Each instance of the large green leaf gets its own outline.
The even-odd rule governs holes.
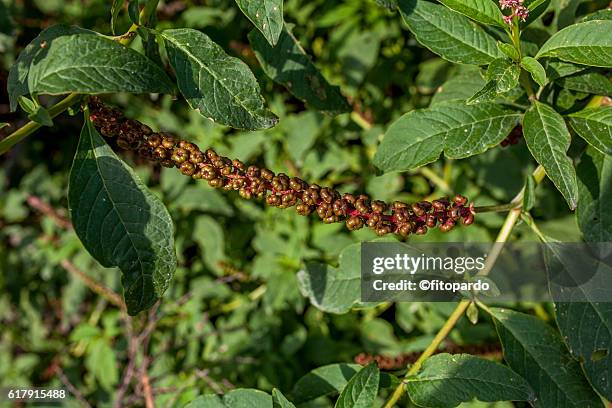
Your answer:
[[[435,53],[452,62],[479,65],[487,64],[496,58],[504,56],[498,49],[494,38],[488,34],[479,26],[466,17],[443,6],[421,0],[400,0],[398,5],[402,17],[419,42]]]
[[[579,135],[594,147],[603,153],[612,154],[612,106],[601,106],[603,107],[589,108],[569,115],[569,119],[571,126],[576,132]]]
[[[271,396],[265,392],[253,389],[234,389],[225,394],[221,397],[213,394],[201,396],[195,399],[185,406],[185,408],[273,408],[273,401]]]
[[[341,393],[348,382],[355,374],[363,368],[361,365],[353,364],[340,363],[338,364],[332,364],[316,368],[299,379],[295,384],[291,394],[292,399],[297,404],[301,404],[323,396]],[[380,375],[380,388],[394,388],[399,385],[400,380],[393,375],[382,372]]]
[[[72,92],[93,94],[98,93],[123,92],[140,93],[172,93],[173,85],[162,69],[140,53],[103,36],[89,33],[79,33],[59,37],[48,41],[44,48],[46,52],[38,53],[30,65],[27,80],[29,92],[40,94],[60,94]]]
[[[506,309],[494,308],[490,310],[503,348],[504,358],[508,364],[513,370],[524,378],[535,392],[536,396],[533,406],[537,408],[602,408],[603,404],[585,378],[579,363],[571,357],[558,333],[551,327],[536,317]]]
[[[332,364],[316,368],[305,375],[296,382],[291,393],[292,400],[299,404],[330,394],[339,393],[343,390],[350,378],[354,376],[362,367],[357,364]]]
[[[246,129],[259,129],[272,127],[278,122],[278,118],[265,108],[257,80],[246,64],[237,58],[228,56],[221,47],[200,31],[185,28],[164,30],[161,34],[165,44],[169,59],[177,77],[179,89],[191,107],[212,120],[235,128]]]
[[[612,400],[612,303],[606,302],[555,302],[556,316],[560,330],[573,356],[581,361],[587,376],[594,388],[608,400]]]
[[[562,116],[551,107],[535,100],[533,105],[526,113],[523,122],[523,133],[528,147],[536,161],[544,167],[547,175],[565,198],[572,210],[576,208],[578,197],[576,174],[572,161],[566,154],[571,142],[571,137]]]
[[[76,232],[85,247],[93,257],[105,267],[119,267],[123,274],[122,279],[128,312],[133,315],[149,307],[163,295],[171,280],[177,263],[174,249],[173,224],[168,212],[161,201],[150,192],[129,166],[119,159],[98,133],[89,120],[85,121],[70,176],[68,199],[73,224]]]
[[[610,33],[612,29],[612,21],[608,20],[595,20],[569,26],[554,34],[541,48],[535,58],[548,57],[555,57],[562,60],[587,65],[605,67],[612,67],[612,37]]]
[[[482,23],[491,25],[504,26],[503,16],[500,9],[496,3],[492,0],[438,0],[443,4],[452,9],[474,20]]]
[[[520,117],[519,113],[492,103],[484,103],[476,105],[467,105],[462,102],[449,102],[436,105],[428,109],[412,111],[402,116],[390,126],[374,158],[374,164],[385,171],[408,170],[435,161],[443,150],[450,158],[463,158],[479,154],[500,143],[517,123]]]
[[[283,28],[283,0],[235,0],[241,10],[245,15],[257,28],[265,37],[271,46],[276,46]]]
[[[173,86],[163,70],[136,51],[127,48],[112,40],[85,29],[63,25],[55,25],[41,32],[21,53],[9,73],[8,88],[11,110],[15,110],[19,96],[35,93],[60,94],[69,92],[92,93],[121,92],[143,93],[152,92],[172,93]]]
[[[273,48],[258,31],[252,31],[248,36],[254,52],[264,71],[272,80],[286,87],[289,92],[301,100],[307,103],[311,108],[332,114],[336,114],[349,111],[350,107],[338,87],[330,85],[321,74],[289,29],[285,27],[281,34],[277,45]]]
[[[600,95],[612,95],[612,81],[604,74],[593,69],[594,70],[587,70],[571,75],[562,77],[555,80],[555,83],[564,88],[576,91]]]
[[[295,405],[288,400],[282,393],[282,392],[275,388],[272,392],[273,402],[273,407],[276,408],[295,408]]]
[[[371,363],[356,374],[350,379],[335,404],[335,408],[371,408],[374,404],[378,391],[380,376],[379,370],[376,363]]]
[[[588,242],[612,242],[612,213],[609,209],[612,198],[612,156],[601,153],[591,147],[582,156],[577,171],[580,200],[576,212],[578,224],[583,234],[584,240]]]
[[[476,398],[481,401],[532,401],[536,398],[533,392],[525,380],[507,367],[493,361],[465,354],[457,354],[453,355],[444,353],[433,356],[426,360],[420,372],[406,381],[407,392],[411,400],[420,407],[444,408],[452,408],[457,406],[461,403],[470,401]]]
[[[311,303],[324,312],[341,314],[347,312],[359,301],[361,294],[360,255],[360,244],[353,244],[343,250],[339,257],[339,267],[335,268],[323,263],[307,263],[304,269],[298,272],[297,276],[300,289],[303,295],[308,297]]]

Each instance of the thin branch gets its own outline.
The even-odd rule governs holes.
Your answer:
[[[154,398],[149,379],[148,373],[145,371],[142,376],[141,379],[142,386],[145,399],[145,404],[146,408],[155,408]]]
[[[123,400],[128,390],[133,378],[135,371],[136,357],[138,345],[138,340],[136,336],[134,336],[132,322],[132,318],[125,313],[124,318],[127,338],[129,339],[128,348],[128,364],[123,377],[120,388],[119,388],[115,397],[114,408],[121,408],[123,405]]]
[[[122,310],[126,310],[126,306],[123,300],[120,296],[109,288],[101,284],[86,274],[78,268],[71,262],[68,260],[63,260],[59,263],[63,268],[74,276],[78,277],[87,287],[105,299],[109,302]]]
[[[45,202],[39,197],[34,195],[30,195],[27,199],[27,203],[33,208],[37,210],[55,222],[55,224],[64,229],[69,230],[73,228],[71,223],[69,219],[61,214],[55,209]]]
[[[56,374],[64,386],[83,406],[87,408],[91,408],[92,407],[77,388],[73,385],[64,373],[60,366],[58,365],[55,370]]]

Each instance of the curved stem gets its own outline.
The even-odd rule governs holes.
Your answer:
[[[442,342],[452,330],[461,317],[465,312],[470,303],[470,300],[461,300],[429,345],[410,368],[406,374],[401,384],[396,388],[383,408],[392,408],[399,400],[405,391],[406,381],[410,376],[417,374],[424,361],[436,352],[439,346]],[[516,223],[520,216],[522,210],[520,204],[524,195],[524,187],[511,202],[516,205],[508,214],[500,231],[485,263],[485,266],[479,275],[484,276],[488,274],[496,262],[499,255],[503,247],[503,243],[507,242]],[[541,182],[545,175],[544,170],[542,166],[538,166],[532,175],[537,183]]]
[[[511,202],[510,203],[494,205],[484,206],[479,206],[474,208],[474,209],[476,213],[497,212],[503,212],[511,210],[521,205],[519,203]]]
[[[31,121],[26,124],[0,141],[0,155],[6,153],[11,147],[43,126],[33,121]],[[72,93],[62,100],[48,109],[49,115],[54,118],[79,101],[82,95],[76,93]]]

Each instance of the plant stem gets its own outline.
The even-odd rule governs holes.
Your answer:
[[[470,303],[470,300],[461,300],[429,345],[423,352],[418,359],[410,368],[406,374],[401,384],[396,388],[383,408],[392,408],[399,401],[405,390],[406,380],[411,376],[416,374],[425,360],[435,353],[439,346],[442,342],[452,330],[461,317],[465,312]],[[479,276],[484,276],[488,274],[494,265],[503,247],[503,243],[507,242],[516,223],[521,213],[521,209],[520,204],[509,212],[502,227],[499,232],[494,245]],[[538,166],[532,174],[536,183],[540,183],[546,174],[542,166]],[[522,202],[524,191],[524,187],[512,201],[515,205]]]
[[[43,126],[33,121],[31,121],[26,124],[0,141],[0,155],[6,153],[11,147]],[[62,100],[48,109],[51,118],[54,118],[79,101],[82,94],[72,93]]]
[[[6,153],[11,147],[36,131],[43,126],[35,122],[31,121],[26,124],[0,141],[0,155]],[[62,113],[81,99],[83,95],[78,93],[72,93],[48,109],[49,114],[52,119]],[[158,0],[153,0],[148,2],[140,13],[140,25],[145,25],[148,21],[149,16],[157,8]],[[133,23],[126,33],[120,36],[118,42],[127,47],[134,39],[136,31],[139,25]]]
[[[451,188],[445,180],[439,176],[433,171],[427,167],[422,167],[417,171],[422,175],[438,188],[445,194],[449,194],[449,195],[453,193]]]
[[[511,210],[515,208],[521,204],[519,204],[514,202],[510,202],[510,203],[494,205],[486,206],[479,206],[474,208],[474,209],[477,213],[496,212],[503,212]]]

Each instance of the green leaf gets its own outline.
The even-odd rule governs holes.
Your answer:
[[[487,81],[482,88],[475,93],[468,99],[467,98],[466,104],[469,105],[480,104],[486,102],[490,102],[496,99],[498,95],[497,87],[497,83],[494,81]]]
[[[390,126],[374,158],[374,164],[385,171],[408,170],[435,161],[443,150],[450,158],[463,158],[479,154],[500,143],[517,123],[520,117],[519,113],[492,103],[485,103],[477,105],[466,105],[461,102],[448,102],[426,109],[412,111],[402,116]]]
[[[357,364],[350,364],[340,363],[338,364],[332,364],[316,368],[299,379],[295,384],[291,393],[292,399],[295,403],[300,404],[324,396],[339,393],[343,390],[350,378],[354,376],[362,367]]]
[[[442,103],[454,100],[467,100],[485,85],[484,81],[479,72],[470,72],[472,73],[459,75],[451,78],[439,87],[431,100],[430,107]]]
[[[119,267],[123,273],[122,280],[128,312],[133,315],[151,306],[166,290],[176,267],[172,220],[162,202],[150,192],[129,166],[119,159],[98,133],[87,118],[81,134],[70,176],[68,199],[74,228],[82,243],[92,256],[105,267]]]
[[[272,392],[273,404],[273,408],[295,408],[295,405],[288,400],[287,399],[278,389],[274,388]]]
[[[223,49],[203,33],[192,29],[178,29],[164,30],[161,34],[163,38],[171,65],[176,73],[179,89],[191,107],[212,120],[236,128],[253,130],[272,127],[278,122],[278,118],[265,108],[257,80],[246,64],[237,58],[228,56]]]
[[[549,79],[555,79],[571,75],[586,70],[588,67],[554,59],[552,60],[546,59],[546,69]]]
[[[470,401],[475,398],[483,402],[504,401],[528,401],[532,402],[535,398],[533,391],[524,379],[509,368],[496,362],[466,354],[452,354],[443,353],[432,356],[425,361],[421,370],[416,376],[409,378],[406,385],[408,394],[413,403],[421,407],[444,408],[452,408],[457,406],[461,403]]]
[[[496,40],[475,23],[464,16],[450,10],[443,6],[421,0],[400,0],[399,9],[403,19],[418,41],[433,52],[452,62],[479,65],[487,64],[502,56],[496,45]]]
[[[10,102],[10,110],[15,112],[18,102],[19,96],[30,94],[28,83],[28,76],[30,68],[35,61],[39,61],[45,57],[48,52],[48,47],[51,42],[59,37],[79,33],[88,33],[95,36],[94,32],[77,27],[62,25],[55,25],[44,30],[29,44],[25,48],[19,55],[16,61],[11,67],[9,72],[7,88]]]
[[[499,41],[498,40],[497,45],[498,49],[504,54],[511,59],[515,61],[518,61],[520,57],[517,50],[513,45]]]
[[[4,122],[0,122],[0,129],[3,129],[4,127],[8,127],[11,125],[8,123]]]
[[[486,24],[504,27],[503,16],[500,9],[496,3],[492,0],[438,0],[451,9],[460,13],[478,22]]]
[[[273,408],[273,401],[271,396],[265,392],[253,389],[235,389],[230,391],[221,397],[216,395],[206,395],[198,397],[185,406],[185,408]]]
[[[319,367],[311,371],[299,379],[295,384],[291,393],[292,400],[297,404],[301,404],[318,398],[324,396],[341,393],[348,382],[358,371],[362,370],[363,366],[356,364],[337,363]],[[380,388],[395,388],[400,384],[400,380],[393,375],[382,372],[380,375]]]
[[[114,351],[109,345],[106,340],[102,338],[99,338],[92,341],[88,344],[85,364],[87,368],[94,376],[98,381],[101,387],[110,392],[118,382],[118,374],[117,359]]]
[[[28,78],[29,93],[46,94],[60,94],[72,92],[89,94],[96,93],[126,92],[135,93],[172,93],[174,87],[163,70],[135,50],[123,46],[117,42],[99,35],[85,34],[76,34],[57,38],[46,45],[48,52],[30,66]]]
[[[237,4],[246,17],[250,20],[263,35],[271,46],[276,46],[283,29],[283,0],[236,0]]]
[[[525,0],[523,5],[527,7],[529,11],[529,16],[525,22],[520,22],[521,29],[526,27],[536,20],[547,10],[551,0]]]
[[[541,86],[545,86],[547,82],[546,72],[543,66],[534,58],[526,56],[522,58],[521,63],[521,67],[531,74],[532,77],[536,83]]]
[[[612,67],[612,36],[609,35],[612,29],[612,21],[606,20],[596,20],[572,25],[565,28],[553,35],[541,48],[535,58],[550,57],[555,57],[565,61],[594,66],[607,67]]]
[[[307,103],[311,108],[331,114],[337,114],[350,111],[350,106],[340,91],[338,87],[330,85],[321,74],[289,29],[285,26],[275,47],[271,47],[259,32],[255,31],[250,32],[248,36],[254,52],[266,75],[276,82],[286,87],[288,91],[299,99]],[[286,57],[291,54],[291,58]]]
[[[570,124],[574,131],[591,145],[601,152],[609,155],[612,154],[612,106],[601,106],[603,107],[588,108],[572,114],[568,116]]]
[[[490,310],[503,348],[504,358],[510,367],[518,374],[524,378],[535,392],[536,398],[532,405],[537,408],[580,408],[603,407],[601,400],[594,392],[585,378],[579,363],[572,358],[557,332],[548,325],[536,317],[506,309],[492,308]]]
[[[496,85],[496,89],[498,93],[503,93],[515,88],[518,84],[520,73],[521,71],[519,66],[512,61],[506,58],[498,58],[492,61],[487,70],[485,79],[490,82],[494,81]]]
[[[111,18],[110,23],[111,31],[113,35],[116,35],[116,25],[117,19],[119,15],[125,4],[125,0],[113,0],[111,8]]]
[[[583,17],[582,16],[581,22],[583,22],[595,20],[612,20],[612,9],[608,8],[606,9],[599,10],[597,11],[589,14]]]
[[[576,91],[599,95],[612,95],[612,81],[605,75],[594,70],[587,70],[578,73],[560,78],[555,80],[555,83],[564,88]]]
[[[142,0],[128,0],[128,15],[130,19],[130,21],[134,24],[139,24],[140,5],[141,1]]]
[[[555,302],[557,324],[573,356],[582,363],[588,379],[595,389],[607,399],[612,401],[612,324],[612,303],[600,302]]]
[[[89,31],[74,27],[54,26],[44,31],[27,46],[11,69],[8,86],[12,108],[18,96],[32,93],[43,94],[60,94],[72,92],[91,94],[117,92],[144,93],[152,92],[171,93],[174,87],[163,70],[135,50],[129,49],[110,39]]]
[[[571,142],[571,137],[562,116],[551,107],[535,100],[533,105],[526,113],[523,120],[523,133],[528,147],[535,160],[544,167],[547,175],[564,197],[572,210],[576,208],[578,197],[576,174],[572,161],[566,154]]]
[[[576,213],[578,225],[583,234],[585,242],[612,242],[612,212],[608,211],[612,199],[612,157],[601,153],[590,146],[582,157],[577,169],[579,192],[580,199]]]
[[[335,404],[335,408],[371,408],[374,404],[378,391],[380,376],[378,367],[376,363],[372,363],[365,367],[352,377],[347,384]]]
[[[478,308],[475,302],[471,302],[466,310],[466,316],[470,322],[470,323],[475,324],[477,324],[479,315]]]
[[[50,127],[54,125],[51,117],[48,111],[42,106],[38,106],[35,111],[29,114],[28,117],[30,120],[41,125]]]
[[[47,110],[36,102],[30,99],[23,96],[19,96],[18,101],[21,108],[28,114],[28,118],[32,121],[41,125],[46,126],[53,126],[53,122],[51,117]]]
[[[343,250],[339,257],[339,267],[335,268],[323,263],[310,262],[306,264],[304,269],[298,272],[297,276],[300,289],[303,295],[309,298],[311,303],[319,309],[328,313],[344,314],[359,301],[361,293],[360,260],[360,244],[353,244]]]

